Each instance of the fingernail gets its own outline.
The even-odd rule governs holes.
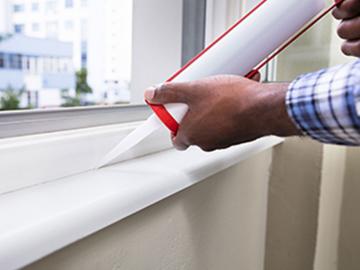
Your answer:
[[[151,88],[150,88],[146,90],[144,95],[146,100],[151,101],[154,97],[155,92],[155,88],[153,87]]]

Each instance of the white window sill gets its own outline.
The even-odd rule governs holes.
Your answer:
[[[169,150],[128,161],[96,171],[92,171],[27,188],[0,196],[0,211],[1,215],[0,232],[0,260],[1,270],[14,269],[25,266],[66,246],[98,231],[190,186],[195,184],[208,177],[256,154],[281,143],[282,139],[274,137],[268,137],[255,142],[212,153],[205,153],[196,148],[181,153],[174,150]]]

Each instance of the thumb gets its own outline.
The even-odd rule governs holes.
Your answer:
[[[151,87],[146,90],[144,96],[147,101],[153,104],[158,104],[179,103],[186,103],[187,101],[187,96],[186,91],[188,87],[188,85],[184,83],[166,83],[164,84],[163,84],[159,87]]]

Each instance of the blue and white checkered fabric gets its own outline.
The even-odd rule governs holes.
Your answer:
[[[352,63],[300,76],[290,85],[287,95],[287,106],[289,115],[304,134],[324,143],[354,146],[360,146],[360,59]]]

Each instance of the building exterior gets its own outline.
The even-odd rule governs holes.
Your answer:
[[[22,34],[31,37],[54,39],[64,42],[71,42],[73,45],[73,54],[74,66],[76,70],[86,66],[87,32],[88,0],[0,0],[2,4],[2,9],[5,16],[2,23],[0,23],[0,32],[3,28],[6,33]]]
[[[88,59],[89,83],[95,91],[99,100],[103,99],[109,103],[120,102],[127,102],[130,100],[131,76],[132,53],[133,33],[133,0],[89,0],[89,14],[88,27],[92,30],[88,32]]]
[[[88,81],[93,90],[93,103],[106,103],[127,102],[130,98],[129,90],[131,81],[132,32],[132,0],[14,0],[0,0],[0,33],[8,33],[21,34],[31,37],[55,40],[72,43],[72,50],[73,64],[75,71],[85,67],[88,71]]]
[[[25,91],[22,101],[22,107],[49,107],[60,106],[62,102],[61,93],[61,89],[74,89],[75,85],[75,72],[73,67],[72,52],[72,44],[50,39],[31,38],[20,34],[16,34],[0,42],[0,91],[10,87],[17,90],[23,88]]]

